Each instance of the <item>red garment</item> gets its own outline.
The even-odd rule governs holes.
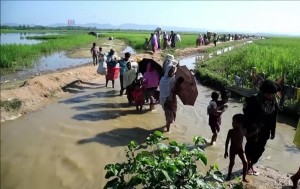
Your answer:
[[[114,80],[118,78],[119,74],[120,70],[119,72],[120,68],[118,67],[114,67],[108,66],[107,73],[107,79],[110,80]]]
[[[142,88],[138,88],[140,89],[134,89],[133,93],[132,94],[134,99],[135,105],[144,105],[144,97]]]

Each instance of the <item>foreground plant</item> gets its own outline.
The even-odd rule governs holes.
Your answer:
[[[200,161],[205,165],[207,165],[207,158],[204,151],[198,146],[207,143],[202,137],[197,136],[192,139],[195,144],[194,148],[186,144],[180,144],[175,141],[169,141],[168,145],[165,144],[168,138],[163,136],[162,132],[156,131],[148,137],[145,142],[139,145],[135,141],[131,141],[128,145],[126,151],[127,162],[113,164],[109,164],[105,166],[106,173],[105,178],[110,180],[106,184],[104,188],[124,189],[128,188],[139,188],[152,189],[156,188],[161,189],[166,188],[170,189],[191,188],[205,188],[210,189],[222,188],[223,177],[217,166],[210,166],[210,170],[204,175],[197,168],[196,162]]]

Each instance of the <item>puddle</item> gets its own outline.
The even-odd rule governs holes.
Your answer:
[[[196,62],[201,62],[209,59],[217,55],[220,55],[229,51],[235,48],[233,47],[235,46],[232,46],[228,47],[218,50],[215,52],[207,54],[202,53],[197,55],[188,57],[186,58],[181,59],[180,62],[181,65],[185,65],[189,68],[187,69],[194,69],[195,67]]]
[[[1,45],[14,44],[25,44],[30,45],[37,44],[42,42],[44,41],[32,39],[27,39],[27,37],[33,36],[37,36],[54,35],[59,35],[59,33],[44,32],[40,33],[29,33],[23,32],[25,33],[0,33],[1,39],[0,43]]]
[[[16,80],[26,79],[27,78],[43,72],[54,71],[58,69],[62,69],[80,65],[87,63],[92,62],[92,58],[79,58],[75,59],[67,57],[65,53],[66,52],[58,52],[52,54],[48,56],[44,56],[37,61],[38,63],[32,68],[16,72],[17,73],[2,76],[1,78],[1,82],[3,82],[7,80],[11,81]]]
[[[92,62],[92,57],[90,57],[89,50],[87,50],[87,55],[83,55],[79,56],[84,58],[71,58],[66,55],[66,52],[57,52],[50,55],[41,57],[34,66],[33,68],[25,69],[12,74],[5,75],[1,76],[1,83],[6,82],[25,79],[35,75],[42,74],[45,72],[54,71],[59,69],[63,69],[86,64]],[[120,53],[116,53],[122,56],[125,52],[129,52],[132,54],[136,54],[136,52],[132,47],[128,46],[126,46],[126,48]],[[103,44],[103,46],[108,46],[115,49],[117,45],[112,43],[110,44]]]
[[[196,62],[202,62],[211,58],[215,56],[223,54],[234,49],[235,48],[234,46],[230,46],[216,51],[212,53],[206,54],[202,53],[197,55],[184,58],[180,60],[180,64],[182,65],[186,65],[188,68],[189,69],[194,69],[196,64]],[[254,41],[246,41],[248,42],[244,42],[244,44],[252,43]]]

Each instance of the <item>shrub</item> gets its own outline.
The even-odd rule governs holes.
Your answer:
[[[193,138],[195,146],[191,147],[186,144],[180,144],[175,141],[169,141],[168,145],[164,143],[169,140],[159,131],[156,131],[148,137],[145,142],[139,145],[135,141],[131,141],[127,146],[126,153],[127,162],[113,164],[109,164],[105,166],[106,173],[105,178],[110,180],[106,184],[104,188],[113,188],[117,189],[134,188],[160,188],[158,189],[167,188],[205,188],[210,189],[223,188],[222,184],[223,178],[222,174],[219,170],[217,165],[211,166],[209,171],[204,175],[198,171],[196,162],[200,161],[205,165],[207,165],[207,158],[205,153],[199,145],[207,142],[200,135]]]

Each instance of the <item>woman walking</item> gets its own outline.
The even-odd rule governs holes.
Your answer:
[[[167,68],[165,73],[163,77],[161,78],[160,83],[160,103],[165,113],[166,125],[166,131],[170,133],[170,128],[173,123],[175,122],[177,109],[177,100],[176,96],[179,90],[179,85],[183,82],[183,78],[181,77],[176,80],[175,76],[176,68],[175,66],[171,65],[170,64]]]
[[[143,78],[143,87],[145,90],[146,98],[150,98],[150,111],[154,110],[154,106],[156,102],[155,95],[156,90],[159,85],[159,79],[160,77],[158,72],[154,67],[152,63],[148,63],[147,67],[147,71],[144,73]]]

